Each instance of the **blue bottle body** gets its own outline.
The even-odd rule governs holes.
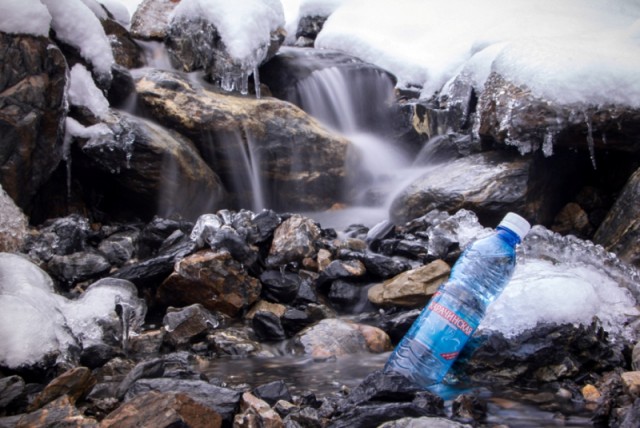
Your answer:
[[[516,264],[516,246],[520,241],[519,235],[506,228],[498,227],[495,233],[488,237],[476,241],[465,250],[453,267],[448,281],[441,286],[388,359],[384,370],[388,372],[396,372],[410,379],[423,388],[441,382],[461,350],[477,328],[485,314],[487,306],[498,297],[511,278]]]

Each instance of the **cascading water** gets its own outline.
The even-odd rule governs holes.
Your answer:
[[[376,69],[367,67],[355,60],[347,57],[321,53],[316,56],[308,53],[297,53],[295,48],[282,49],[287,55],[304,55],[305,66],[313,70],[303,79],[298,81],[294,91],[288,98],[333,131],[343,134],[351,143],[349,174],[345,191],[346,200],[351,201],[346,209],[312,214],[323,224],[338,228],[347,226],[356,218],[362,223],[373,224],[388,217],[389,206],[393,195],[415,176],[412,172],[409,156],[392,139],[385,135],[391,127],[389,109],[394,97],[394,83],[388,74]]]

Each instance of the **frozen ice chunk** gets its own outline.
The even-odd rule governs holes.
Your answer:
[[[11,367],[35,364],[49,354],[57,354],[58,358],[64,360],[73,358],[70,352],[72,348],[103,342],[113,343],[114,339],[126,341],[129,329],[134,330],[141,326],[146,312],[146,306],[143,300],[138,298],[135,286],[128,281],[110,278],[103,279],[91,285],[85,293],[77,300],[69,300],[55,293],[52,281],[48,274],[26,258],[16,254],[0,253],[0,344],[0,365]]]
[[[77,343],[66,327],[65,318],[60,309],[63,298],[54,293],[52,280],[44,271],[27,259],[18,255],[0,252],[0,344],[0,364],[12,367],[36,363],[49,353],[68,348]]]
[[[503,293],[489,308],[478,329],[499,331],[509,338],[541,322],[590,324],[593,317],[598,317],[607,332],[632,339],[635,331],[626,323],[640,315],[633,293],[637,292],[637,272],[621,262],[614,256],[588,241],[583,241],[571,236],[563,237],[539,226],[535,226],[523,243],[525,254],[524,259],[520,260],[513,277]]]

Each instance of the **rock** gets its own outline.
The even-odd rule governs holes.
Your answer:
[[[99,427],[98,423],[95,419],[86,417],[74,406],[72,401],[67,395],[63,395],[40,409],[22,416],[14,426],[17,428],[30,428],[36,426],[47,426],[95,428]]]
[[[220,319],[216,316],[207,310],[200,304],[194,304],[181,309],[169,308],[163,320],[164,327],[167,332],[166,338],[173,346],[178,347],[192,342],[206,335],[208,331],[217,328],[220,324]]]
[[[402,223],[421,216],[434,209],[443,210],[453,213],[461,209],[467,209],[473,211],[481,218],[497,223],[504,213],[510,211],[526,213],[527,195],[534,190],[529,188],[530,162],[524,157],[515,158],[498,152],[486,152],[430,166],[423,175],[408,186],[393,200],[390,212],[393,222]]]
[[[278,341],[286,339],[286,334],[279,317],[275,313],[266,311],[257,311],[252,318],[252,326],[258,338],[262,341]]]
[[[291,308],[286,310],[280,320],[283,327],[288,337],[292,336],[315,322],[309,314],[305,311],[295,308]]]
[[[233,317],[245,310],[259,298],[261,286],[258,280],[248,275],[243,266],[232,258],[230,252],[222,251],[203,250],[177,261],[174,271],[161,285],[158,290],[158,299],[166,304],[181,305],[188,305],[199,303],[209,310],[218,311]]]
[[[424,417],[412,418],[408,417],[406,418],[402,418],[394,421],[386,422],[378,426],[378,428],[419,428],[423,427],[438,428],[471,428],[473,425],[464,424],[439,417]]]
[[[21,210],[16,205],[13,200],[4,190],[0,184],[0,252],[17,252],[21,250],[24,244],[28,231],[28,220]]]
[[[358,282],[341,280],[340,279],[332,282],[327,295],[328,298],[331,303],[336,309],[345,313],[356,313],[354,314],[365,312],[369,309],[374,309],[370,304],[367,298],[367,292],[368,286]]]
[[[381,279],[389,278],[409,269],[410,265],[405,261],[401,259],[386,256],[381,254],[370,252],[360,253],[362,252],[351,252],[347,251],[341,254],[346,259],[355,259],[361,261],[364,265],[369,275]]]
[[[262,284],[262,293],[263,297],[270,301],[284,303],[289,303],[298,296],[298,291],[302,282],[302,278],[295,273],[277,270],[265,270],[260,276],[260,280]]]
[[[143,0],[132,16],[130,33],[133,37],[144,40],[152,40],[163,41],[166,36],[171,13],[178,3],[174,0]]]
[[[256,338],[251,329],[233,328],[228,328],[223,330],[214,332],[206,338],[212,349],[218,356],[228,357],[245,358],[256,355],[262,351],[262,347]]]
[[[138,68],[144,66],[144,57],[142,48],[138,45],[132,37],[129,31],[116,21],[112,19],[101,20],[102,25],[110,43],[116,64],[129,69]]]
[[[314,221],[299,214],[295,214],[283,222],[275,231],[268,257],[266,261],[269,266],[275,267],[294,262],[300,262],[306,257],[313,257],[317,252],[315,244],[320,236],[320,229]]]
[[[297,41],[301,38],[307,39],[311,41],[311,47],[313,44],[313,42],[318,34],[322,29],[324,24],[329,16],[324,16],[314,15],[312,16],[306,15],[300,17],[296,31],[295,37]]]
[[[41,408],[57,399],[64,396],[68,399],[69,403],[73,404],[82,397],[87,395],[96,384],[97,381],[88,368],[84,367],[77,367],[67,371],[50,382],[34,399],[29,406],[29,411],[34,411]]]
[[[587,384],[581,389],[581,393],[586,402],[596,402],[600,399],[601,395],[600,391],[593,385],[591,384]]]
[[[363,381],[350,392],[347,398],[349,405],[357,405],[368,402],[392,401],[395,402],[411,402],[421,390],[413,383],[406,378],[400,375],[392,373],[386,373],[380,370],[377,370],[368,375]],[[434,404],[442,410],[444,403],[442,399],[430,393],[425,393],[433,398]]]
[[[151,426],[161,428],[166,428],[176,426],[186,426],[194,428],[214,428],[222,426],[222,418],[217,412],[199,403],[184,393],[162,392],[150,391],[150,392],[138,395],[112,412],[101,422],[100,427],[105,428],[129,426]]]
[[[235,415],[233,426],[239,428],[280,428],[284,427],[281,417],[269,406],[269,404],[248,392],[245,392],[240,403],[240,413]]]
[[[138,235],[138,232],[134,231],[127,232],[121,232],[115,233],[102,240],[97,248],[113,265],[122,266],[132,258],[135,252]]]
[[[4,409],[10,406],[12,402],[22,396],[25,392],[25,382],[21,377],[16,375],[12,375],[0,379],[0,409]]]
[[[635,371],[639,371],[640,369],[640,342],[637,342],[634,346],[632,350],[631,361],[631,368]]]
[[[189,140],[175,132],[164,129],[153,123],[121,113],[114,113],[106,123],[109,131],[106,135],[77,141],[83,155],[72,164],[79,165],[78,178],[94,187],[94,192],[102,196],[101,209],[115,216],[151,219],[156,214],[161,216],[180,215],[187,219],[195,219],[198,215],[216,208],[226,197],[226,191],[218,176],[205,164],[197,150]]]
[[[86,250],[86,242],[91,233],[90,225],[88,219],[79,215],[74,214],[65,217],[49,220],[44,226],[40,228],[39,233],[31,237],[27,242],[27,249],[30,254],[43,261],[49,261],[53,255],[60,255],[62,256]]]
[[[129,342],[129,351],[132,355],[140,357],[146,356],[148,357],[158,355],[164,342],[164,337],[166,332],[163,328],[158,330],[153,330],[145,331],[135,336],[130,337]]]
[[[640,267],[640,209],[634,202],[640,194],[640,169],[638,169],[629,179],[609,213],[596,232],[593,238],[594,242],[602,245],[609,251],[615,252],[618,257],[631,264]]]
[[[280,380],[260,385],[252,390],[255,396],[266,402],[271,406],[275,406],[277,402],[282,400],[288,402],[292,402],[293,400],[288,387],[284,381]]]
[[[218,413],[223,418],[223,424],[227,424],[232,422],[233,418],[241,397],[241,392],[213,385],[201,380],[189,380],[161,378],[157,379],[141,379],[134,383],[127,393],[126,397],[127,401],[138,395],[152,391],[167,393],[184,393],[202,405]]]
[[[248,207],[252,204],[252,190],[248,184],[234,187],[232,183],[243,180],[250,184],[249,178],[238,177],[239,172],[247,170],[244,160],[248,154],[257,162],[257,174],[261,177],[265,200],[276,210],[316,210],[331,207],[343,187],[346,174],[345,160],[349,144],[344,138],[331,135],[315,120],[291,104],[271,98],[255,99],[225,95],[203,88],[197,88],[179,73],[155,70],[147,73],[136,84],[139,101],[155,119],[188,137],[198,146],[206,161],[221,178],[226,187]]]
[[[408,417],[421,417],[430,415],[430,409],[422,407],[422,403],[398,403],[395,402],[391,403],[378,403],[359,406],[352,409],[332,421],[331,427],[336,428],[344,428],[360,426],[378,426],[382,423]]]
[[[66,284],[69,285],[92,278],[96,278],[104,274],[110,270],[111,265],[107,259],[100,254],[93,252],[77,252],[67,255],[55,255],[47,262],[47,270],[54,276]]]
[[[640,371],[632,371],[630,372],[625,372],[621,374],[622,381],[626,391],[630,395],[636,398],[640,397]]]
[[[48,38],[0,33],[0,125],[0,185],[22,210],[29,214],[32,200],[38,190],[49,178],[62,159],[62,140],[59,133],[66,115],[65,93],[67,82],[67,63],[62,53]]]
[[[361,329],[356,324],[339,320],[331,317],[331,319],[324,319],[297,334],[292,345],[295,350],[311,356],[317,359],[324,359],[363,352],[370,352],[369,345]],[[378,349],[377,340],[371,341],[373,349]],[[367,337],[371,338],[371,332],[367,330]]]
[[[556,217],[551,227],[553,231],[564,235],[568,234],[572,234],[582,238],[586,238],[592,234],[592,228],[587,213],[576,202],[570,202],[562,208]]]
[[[376,353],[381,353],[393,350],[389,336],[386,332],[376,327],[364,324],[355,324],[355,327],[360,331],[364,338],[369,352]]]
[[[349,278],[356,279],[364,276],[367,272],[364,264],[359,260],[333,260],[323,269],[317,282],[319,286],[337,279]]]
[[[446,281],[450,273],[450,269],[448,264],[441,260],[437,260],[426,265],[402,273],[395,277],[388,280],[381,284],[378,284],[369,289],[368,294],[369,300],[373,303],[380,306],[400,306],[410,308],[420,308],[424,307],[429,298],[435,293],[440,285]]]
[[[482,423],[486,420],[488,409],[487,402],[482,398],[476,395],[470,394],[459,394],[454,400],[452,404],[452,413],[453,419],[459,420],[463,422],[468,422],[475,425]]]

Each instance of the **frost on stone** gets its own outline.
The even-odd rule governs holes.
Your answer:
[[[595,316],[600,320],[601,324],[612,336],[635,340],[637,334],[629,323],[640,315],[636,305],[636,299],[640,294],[638,286],[640,278],[638,271],[622,262],[612,253],[607,252],[604,248],[589,241],[579,239],[573,236],[561,236],[541,226],[534,226],[522,245],[523,256],[519,260],[513,277],[503,293],[489,308],[479,329],[499,331],[508,337],[512,337],[543,322],[580,324],[589,325]]]
[[[0,252],[0,344],[0,364],[13,368],[35,364],[50,356],[62,361],[73,361],[77,356],[77,350],[92,344],[104,342],[111,344],[127,341],[127,330],[134,331],[142,325],[146,311],[145,302],[138,298],[135,286],[127,281],[109,278],[94,282],[78,300],[69,300],[55,293],[53,283],[47,273],[23,256]]]

